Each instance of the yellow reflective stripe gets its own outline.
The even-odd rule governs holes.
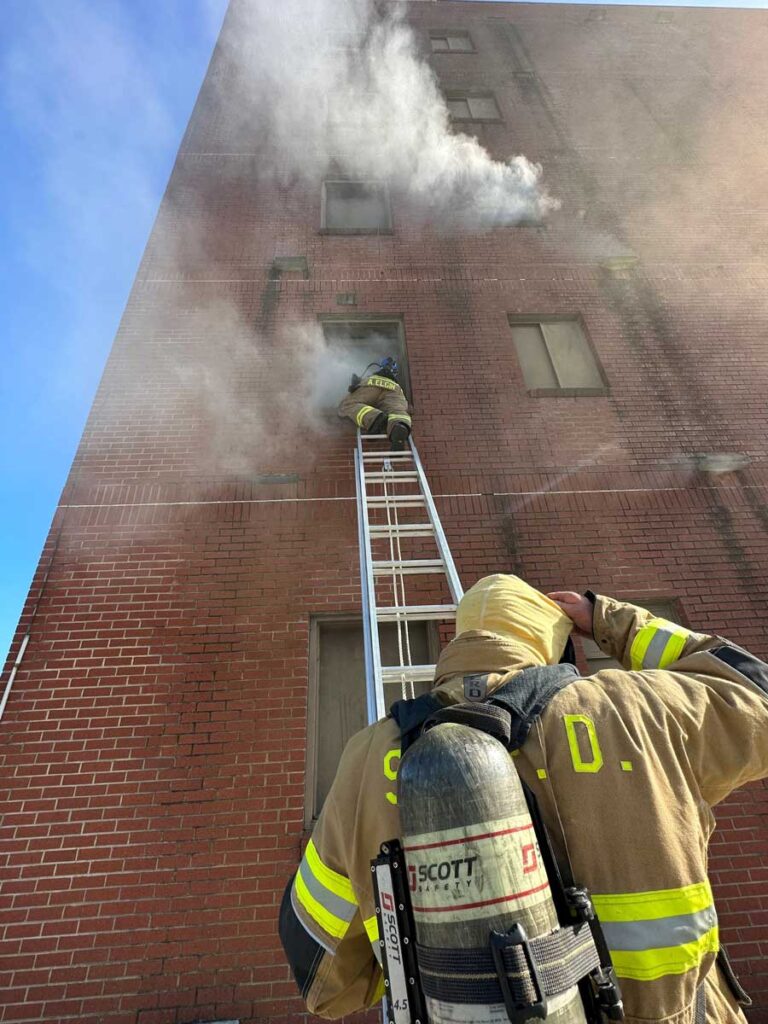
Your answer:
[[[665,619],[655,618],[640,629],[634,638],[630,650],[631,666],[633,670],[664,668],[680,657],[690,633]],[[649,650],[655,641],[661,640],[666,636],[668,638],[661,651],[654,650],[649,657]]]
[[[365,416],[370,412],[378,412],[375,408],[368,405],[363,405],[358,411],[355,416],[355,421],[358,426],[362,426],[362,422]]]
[[[718,928],[715,927],[697,940],[676,946],[635,951],[611,950],[611,957],[615,971],[619,977],[643,981],[652,981],[668,975],[678,975],[698,967],[707,953],[716,953],[719,948]]]
[[[392,413],[388,415],[388,421],[402,421],[408,424],[412,423],[410,415],[406,414],[400,414]]]
[[[375,914],[371,917],[364,920],[364,926],[369,939],[372,944],[378,943],[379,939],[378,919]]]
[[[337,917],[331,913],[316,900],[309,891],[299,873],[295,877],[295,892],[300,904],[311,918],[320,925],[325,932],[336,938],[342,938],[348,929],[350,923]]]
[[[314,876],[319,882],[336,895],[350,903],[357,905],[357,901],[352,884],[349,879],[331,869],[322,862],[313,841],[310,839],[306,848],[304,858]]]
[[[708,881],[680,888],[630,893],[602,894],[592,894],[592,900],[599,917],[604,922],[627,922],[676,916],[698,912],[707,908],[713,903],[712,889]]]
[[[647,625],[638,632],[633,640],[630,653],[631,657],[631,665],[633,670],[640,670],[648,647],[655,634],[656,630],[653,626]]]

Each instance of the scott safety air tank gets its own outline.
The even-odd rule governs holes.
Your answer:
[[[507,932],[516,924],[522,925],[528,938],[544,935],[559,927],[545,869],[519,777],[507,750],[493,737],[463,724],[447,723],[434,726],[409,748],[400,764],[398,801],[417,941],[421,947],[463,950],[488,946],[490,931]],[[420,969],[430,1024],[501,1024],[509,1019],[504,1003],[483,1004],[447,1001],[434,996],[439,980],[432,979],[420,956]],[[547,1020],[561,1024],[585,1024],[584,1008],[577,987],[548,999]]]

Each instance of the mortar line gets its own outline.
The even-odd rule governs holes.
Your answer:
[[[59,509],[91,509],[116,508],[210,506],[269,504],[295,504],[319,502],[356,502],[355,496],[284,498],[260,499],[229,499],[178,501],[128,502],[78,504],[58,504]],[[551,489],[522,491],[437,493],[432,496],[438,498],[533,497],[551,495],[575,495],[646,494],[690,492],[692,488],[670,487],[662,488],[620,488],[571,490]],[[763,490],[765,485],[748,484],[732,489],[741,490]],[[695,491],[721,492],[723,488],[711,487],[698,487]]]

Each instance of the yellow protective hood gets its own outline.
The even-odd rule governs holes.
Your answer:
[[[478,630],[489,632],[508,638],[525,649],[536,665],[556,665],[560,660],[573,624],[556,603],[514,575],[496,574],[479,580],[463,597],[458,606],[456,620],[457,636],[467,631]]]

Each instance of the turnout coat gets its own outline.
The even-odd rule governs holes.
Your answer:
[[[697,987],[705,983],[708,1024],[745,1021],[719,959],[717,916],[707,872],[707,845],[715,826],[712,808],[740,785],[768,776],[768,666],[726,641],[686,630],[629,603],[594,597],[594,637],[602,649],[624,666],[570,682],[553,697],[515,756],[516,769],[537,796],[559,860],[569,863],[575,880],[590,889],[621,984],[628,1023],[692,1024]],[[391,717],[356,734],[347,744],[333,785],[299,867],[286,890],[280,914],[280,934],[300,992],[310,1012],[334,1019],[374,1004],[383,994],[370,866],[382,842],[399,835],[397,783],[401,730]],[[435,694],[444,705],[466,701],[464,675],[485,673],[486,699],[532,663],[528,655],[508,637],[476,629],[461,634],[444,649],[437,666]]]
[[[402,388],[397,382],[379,374],[374,374],[365,378],[343,398],[338,407],[338,415],[343,418],[348,417],[360,430],[368,430],[382,412],[387,415],[387,434],[391,433],[392,428],[398,421],[411,428],[411,418],[408,412],[408,403]]]

